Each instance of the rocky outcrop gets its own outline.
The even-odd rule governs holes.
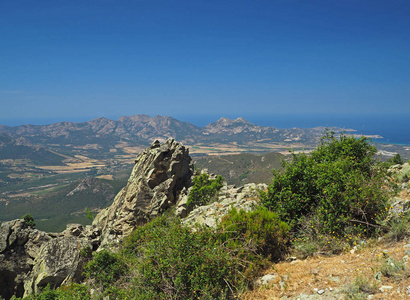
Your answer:
[[[187,217],[182,220],[182,223],[191,226],[195,224],[204,225],[211,227],[215,227],[218,221],[220,221],[233,207],[238,210],[242,209],[246,211],[252,211],[259,203],[259,190],[263,190],[267,188],[267,184],[258,184],[250,183],[238,188],[231,186],[225,186],[220,189],[218,196],[218,201],[205,206],[201,206],[196,208],[189,213]],[[181,203],[177,209],[177,213],[183,211],[181,207],[184,203],[182,200]]]
[[[49,234],[27,226],[24,220],[14,220],[12,221],[2,223],[0,229],[0,295],[6,299],[8,299],[14,295],[21,297],[24,293],[24,281],[31,270],[33,266],[35,258],[39,252],[42,245],[52,238]]]
[[[99,244],[99,238],[100,232],[96,229],[90,226],[85,227],[79,224],[72,224],[68,225],[66,230],[61,233],[47,233],[28,226],[24,220],[15,220],[2,223],[0,229],[0,296],[6,299],[10,299],[13,295],[19,297],[26,296],[38,291],[49,283],[52,287],[56,287],[70,280],[74,280],[78,281],[82,279],[82,267],[84,262],[80,255],[81,249],[95,250]]]
[[[82,274],[83,266],[87,258],[80,254],[89,254],[92,250],[96,250],[99,244],[99,236],[100,232],[96,229],[89,226],[84,227],[82,224],[69,224],[66,230],[56,237],[50,240],[43,245],[35,258],[33,268],[24,285],[25,292],[25,296],[35,293],[39,293],[40,289],[48,285],[52,288],[55,288],[66,282],[74,281],[78,282],[83,279]]]
[[[149,220],[165,211],[166,209],[175,204],[181,191],[190,185],[193,168],[188,150],[181,143],[177,142],[173,139],[169,139],[163,144],[156,140],[150,147],[138,155],[135,161],[135,165],[126,186],[118,193],[110,207],[100,212],[96,217],[92,225],[102,228],[105,244],[115,240],[119,236],[128,234],[137,226],[145,223]]]
[[[186,217],[183,222],[189,226],[197,223],[215,226],[218,219],[222,218],[232,207],[249,211],[258,204],[259,194],[257,190],[267,188],[264,184],[248,184],[240,188],[224,185],[218,195],[218,201],[209,205],[196,208],[190,212],[186,209],[186,203],[192,183],[193,165],[187,148],[173,139],[168,139],[165,143],[155,142],[148,148],[137,156],[134,167],[127,184],[117,195],[110,207],[100,212],[96,217],[92,226],[83,226],[79,224],[71,224],[61,233],[46,233],[30,227],[24,220],[16,220],[3,223],[0,228],[0,296],[8,300],[14,295],[18,297],[26,296],[38,292],[47,285],[55,288],[69,281],[81,281],[83,266],[85,262],[83,254],[89,254],[93,251],[104,248],[122,237],[127,235],[138,226],[161,214],[170,207],[176,206],[176,210],[181,217]],[[72,191],[73,195],[90,183],[85,181]]]

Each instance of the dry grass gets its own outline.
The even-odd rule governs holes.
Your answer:
[[[325,290],[324,294],[319,297],[322,299],[344,299],[346,295],[342,292],[346,287],[358,278],[364,278],[371,283],[375,282],[377,289],[372,299],[406,299],[410,298],[406,293],[406,289],[410,284],[410,278],[405,277],[399,280],[382,276],[381,282],[374,280],[375,273],[380,270],[382,264],[385,260],[383,256],[383,251],[388,250],[388,256],[401,261],[405,254],[404,242],[400,242],[393,244],[381,243],[372,247],[366,247],[353,253],[348,252],[340,255],[329,257],[314,257],[303,260],[298,260],[291,262],[284,262],[276,264],[265,273],[268,274],[274,274],[278,276],[272,281],[268,287],[263,287],[257,288],[242,295],[242,299],[246,300],[255,299],[279,299],[285,296],[291,299],[296,299],[301,293],[319,296],[314,289]],[[391,286],[394,288],[383,293],[378,289],[382,286]],[[280,281],[284,282],[284,285],[280,286]]]

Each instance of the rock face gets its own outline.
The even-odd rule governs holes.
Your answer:
[[[35,258],[40,251],[42,245],[52,238],[49,234],[27,226],[24,220],[14,220],[12,221],[2,223],[0,229],[0,296],[8,299],[14,295],[21,297],[24,293],[24,282],[33,266]]]
[[[135,161],[135,165],[127,184],[116,196],[112,205],[98,214],[92,224],[102,228],[104,240],[109,243],[109,239],[113,240],[119,235],[127,235],[137,226],[145,223],[149,220],[165,211],[168,208],[176,203],[179,195],[182,190],[188,188],[191,183],[191,177],[193,173],[193,167],[188,150],[181,143],[177,142],[173,139],[169,139],[163,144],[156,140],[148,149],[138,155]]]
[[[18,297],[26,296],[35,292],[39,292],[40,289],[48,284],[55,288],[65,281],[74,280],[81,280],[83,261],[79,254],[81,250],[87,248],[91,250],[97,248],[99,244],[99,231],[89,226],[85,227],[79,224],[74,224],[68,225],[66,230],[58,234],[47,233],[27,226],[24,220],[15,220],[2,223],[0,229],[0,296],[6,299],[10,299],[14,295]]]

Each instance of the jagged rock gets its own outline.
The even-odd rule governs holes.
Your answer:
[[[205,206],[198,207],[191,211],[186,218],[182,220],[182,223],[188,225],[195,225],[193,224],[205,225],[211,227],[215,227],[218,221],[234,207],[238,210],[242,209],[246,211],[251,211],[258,205],[259,199],[259,190],[264,190],[268,186],[265,184],[257,184],[251,183],[238,188],[231,186],[223,186],[219,192],[218,201]]]
[[[126,186],[118,193],[110,207],[100,212],[96,217],[93,224],[102,228],[105,244],[116,240],[118,235],[127,235],[137,226],[145,223],[149,220],[165,211],[168,208],[176,203],[179,195],[182,190],[189,187],[193,170],[193,166],[189,155],[189,151],[180,143],[173,139],[169,139],[163,144],[156,140],[151,146],[137,156],[133,170]]]
[[[40,249],[40,246],[52,238],[46,233],[30,227],[26,225],[25,221],[22,219],[20,220],[14,220],[2,223],[0,229],[0,296],[8,300],[11,296],[15,295],[19,297],[23,296],[24,290],[24,282],[27,273],[31,271],[34,263],[34,259],[37,255]]]
[[[38,292],[40,288],[50,283],[52,287],[56,287],[65,282],[71,280],[77,280],[81,279],[82,268],[83,262],[79,255],[81,249],[87,247],[94,250],[98,247],[100,233],[98,229],[91,226],[84,227],[80,224],[71,224],[67,225],[67,229],[61,233],[48,233],[29,227],[23,219],[1,223],[0,229],[0,296],[6,299],[10,299],[13,295],[19,297],[26,296],[34,292]]]

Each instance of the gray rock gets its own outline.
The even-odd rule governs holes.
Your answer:
[[[21,219],[22,220],[14,220],[2,223],[0,227],[0,296],[6,299],[10,298],[14,295],[18,297],[22,297],[24,293],[24,281],[27,273],[31,271],[34,263],[34,259],[37,255],[42,244],[51,239],[51,237],[46,233],[30,227],[26,225],[25,221]]]
[[[266,184],[259,184],[249,183],[240,188],[231,187],[227,187],[220,191],[217,201],[208,205],[198,207],[191,211],[186,218],[182,220],[182,223],[192,227],[194,224],[205,225],[211,227],[215,227],[216,225],[233,207],[238,210],[242,209],[246,211],[253,211],[259,202],[259,190],[266,188]]]
[[[383,285],[385,286],[382,286],[378,289],[382,292],[384,292],[388,290],[392,290],[393,288],[393,286],[389,286]]]
[[[78,281],[82,279],[82,268],[84,260],[79,257],[80,250],[86,247],[91,248],[91,243],[86,239],[80,239],[75,236],[63,236],[49,241],[42,246],[34,262],[34,265],[31,273],[24,286],[25,290],[25,297],[33,293],[39,293],[42,288],[49,284],[50,284],[51,288],[56,288],[64,282],[72,280]]]
[[[257,286],[262,286],[271,284],[272,281],[276,278],[277,278],[277,275],[271,274],[267,274],[262,277],[257,279],[254,284]]]
[[[93,249],[97,248],[99,244],[99,231],[91,226],[83,226],[79,224],[69,224],[64,232],[52,234],[41,231],[27,226],[24,220],[15,220],[2,223],[0,227],[0,243],[1,247],[0,256],[0,298],[10,299],[13,295],[19,297],[26,296],[34,292],[38,292],[40,287],[44,286],[49,282],[53,288],[64,282],[73,279],[80,279],[82,271],[82,261],[78,255],[81,248],[86,247]]]
[[[188,150],[180,143],[173,140],[175,139],[168,139],[163,145],[156,141],[150,147],[137,156],[133,170],[126,186],[118,193],[110,207],[100,212],[94,220],[93,225],[101,228],[104,239],[102,244],[107,245],[107,240],[115,240],[120,236],[127,235],[138,226],[144,224],[155,216],[159,215],[170,207],[176,204],[179,194],[190,186],[193,172],[193,167]]]

